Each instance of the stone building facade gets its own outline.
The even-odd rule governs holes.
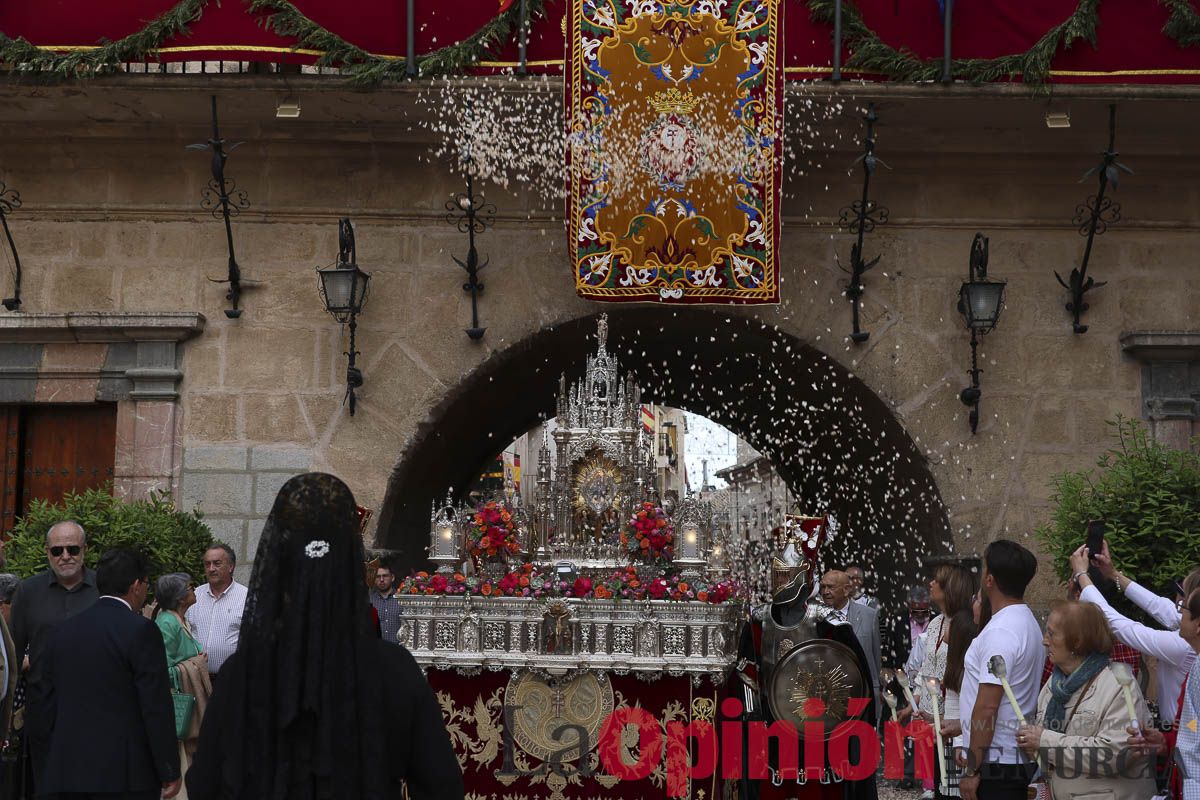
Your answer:
[[[739,438],[737,445],[737,463],[716,472],[715,476],[725,481],[728,485],[720,490],[721,498],[720,503],[726,535],[733,538],[751,541],[766,541],[773,529],[783,524],[786,516],[795,511],[791,490],[767,459]]]
[[[0,399],[8,403],[118,402],[117,490],[135,496],[160,487],[199,509],[248,566],[274,492],[289,475],[312,468],[337,473],[375,514],[369,536],[409,564],[420,563],[430,502],[552,409],[556,376],[586,352],[600,306],[575,298],[556,203],[487,187],[500,214],[478,245],[491,258],[480,303],[484,340],[467,339],[471,300],[462,290],[465,237],[443,221],[445,198],[461,186],[446,164],[430,158],[415,85],[359,92],[331,78],[291,78],[287,88],[304,99],[301,119],[275,119],[279,76],[129,75],[64,86],[0,85],[0,179],[20,192],[24,205],[9,217],[24,269],[22,312],[0,314]],[[1181,447],[1200,430],[1200,274],[1193,269],[1200,213],[1191,131],[1200,111],[1192,90],[1061,86],[1054,96],[1071,107],[1071,129],[1047,130],[1044,101],[1014,86],[916,86],[792,87],[791,98],[846,110],[820,122],[817,146],[787,168],[781,305],[755,308],[610,308],[615,340],[624,343],[651,400],[703,413],[737,432],[777,465],[800,501],[830,502],[850,516],[857,548],[899,538],[919,557],[900,565],[915,579],[921,554],[975,552],[1000,535],[1024,540],[1048,515],[1053,474],[1089,466],[1108,445],[1106,420],[1118,414],[1149,419],[1159,437]],[[1108,284],[1088,296],[1087,334],[1074,335],[1055,276],[1077,265],[1083,243],[1071,216],[1093,187],[1076,182],[1107,143],[1107,104],[1116,101],[1121,158],[1137,171],[1116,192],[1124,218],[1097,242],[1090,271]],[[866,279],[863,345],[848,342],[850,308],[841,294],[851,239],[835,227],[839,209],[857,196],[858,107],[870,98],[881,103],[878,153],[888,164],[872,188],[892,218],[868,237],[867,255],[882,258]],[[334,261],[338,217],[356,222],[358,264],[374,276],[357,341],[365,381],[354,417],[344,405],[346,332],[323,311],[313,269]],[[1007,280],[1007,304],[996,330],[982,341],[982,420],[973,436],[956,393],[967,383],[968,343],[955,303],[975,231],[991,236],[991,275]],[[238,255],[247,283],[239,319],[224,316],[225,231],[198,203],[208,176],[207,157],[184,148],[208,137],[208,97],[219,95],[223,135],[246,144],[232,153],[226,169],[252,203],[233,223]],[[790,119],[803,126],[805,102],[793,102]]]

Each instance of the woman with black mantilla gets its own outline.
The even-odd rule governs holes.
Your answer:
[[[432,690],[411,654],[400,645],[379,640],[370,629],[369,605],[362,575],[363,550],[356,523],[355,502],[348,488],[334,476],[314,473],[294,477],[282,487],[263,531],[255,560],[238,649],[223,667],[202,726],[199,746],[186,783],[191,800],[383,800],[402,797],[405,784],[413,800],[463,798],[463,780]]]

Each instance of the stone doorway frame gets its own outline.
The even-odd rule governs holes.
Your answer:
[[[207,321],[199,312],[76,312],[72,313],[17,313],[0,315],[0,403],[117,403],[116,450],[114,456],[114,496],[125,499],[143,499],[155,491],[166,491],[177,497],[181,463],[182,425],[179,386],[182,379],[180,343],[201,334]]]

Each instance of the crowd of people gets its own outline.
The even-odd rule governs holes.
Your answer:
[[[370,601],[362,573],[364,557],[353,496],[333,475],[309,474],[293,478],[280,491],[261,537],[249,587],[234,580],[236,555],[228,545],[216,543],[203,554],[204,584],[178,571],[156,577],[152,613],[145,608],[152,576],[143,554],[122,547],[103,552],[95,570],[86,567],[87,533],[76,521],[58,522],[45,534],[48,569],[22,581],[0,573],[0,736],[6,756],[0,767],[0,798],[299,798],[303,800],[402,797],[462,798],[462,776],[432,691],[412,656],[394,641],[399,609],[376,601],[391,599],[391,570],[379,569]],[[392,634],[382,639],[381,621]]]
[[[343,483],[326,474],[295,477],[281,489],[261,536],[249,587],[235,580],[236,554],[219,542],[203,553],[204,583],[178,571],[156,577],[152,613],[145,610],[151,575],[143,555],[121,547],[102,553],[95,570],[86,567],[87,533],[76,521],[61,521],[46,532],[47,570],[24,580],[0,572],[0,724],[6,751],[0,770],[0,797],[124,798],[358,798],[415,797],[463,797],[462,777],[436,701],[415,659],[394,641],[402,618],[392,570],[379,566],[367,591],[353,497]],[[1200,800],[1200,660],[1200,567],[1176,584],[1173,598],[1158,596],[1115,568],[1107,542],[1097,554],[1082,546],[1069,558],[1073,575],[1042,628],[1024,598],[1037,570],[1036,556],[1015,542],[1000,539],[987,546],[978,572],[953,562],[936,567],[927,585],[909,590],[904,668],[882,668],[878,603],[863,591],[865,572],[859,564],[823,573],[818,591],[833,620],[848,625],[866,657],[876,709],[885,708],[913,734],[916,720],[935,725],[942,750],[931,772],[913,770],[926,799],[1025,800],[1032,784],[1054,798]],[[1153,625],[1124,616],[1110,601],[1115,590],[1144,612]],[[916,735],[909,740],[910,770],[922,745]]]
[[[1115,569],[1107,542],[1097,554],[1082,546],[1071,555],[1072,578],[1067,582],[1066,598],[1054,606],[1043,629],[1023,598],[1038,569],[1035,555],[1014,541],[998,540],[986,547],[979,574],[955,563],[937,566],[927,589],[916,587],[908,594],[910,651],[902,670],[886,670],[883,689],[898,721],[937,723],[944,756],[934,759],[932,774],[920,779],[923,799],[957,797],[969,800],[1025,800],[1032,786],[1042,797],[1120,800],[1200,800],[1200,742],[1196,721],[1200,711],[1200,567],[1177,584],[1173,597],[1160,597]],[[1107,582],[1160,626],[1155,628],[1120,614],[1094,583]],[[913,785],[911,759],[902,785]],[[904,702],[911,695],[915,708]]]

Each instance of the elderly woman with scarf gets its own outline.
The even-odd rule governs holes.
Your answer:
[[[1112,669],[1109,656],[1115,641],[1102,611],[1092,604],[1071,601],[1055,608],[1047,620],[1044,643],[1055,669],[1038,698],[1039,725],[1020,727],[1017,738],[1018,746],[1032,758],[1037,757],[1047,777],[1053,797],[1065,800],[1082,797],[1110,800],[1148,800],[1155,792],[1152,767],[1139,749],[1128,747],[1126,728],[1131,724],[1121,685]],[[1135,681],[1131,685],[1139,726],[1149,726],[1150,713]]]

